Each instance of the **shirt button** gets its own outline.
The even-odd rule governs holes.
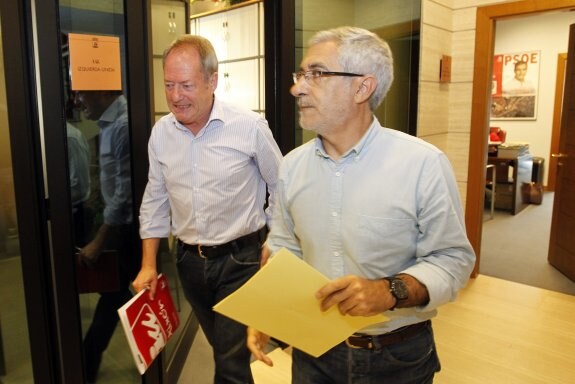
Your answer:
[[[341,176],[341,173],[340,172],[336,172],[335,174],[337,177]]]
[[[339,216],[338,215],[338,213],[336,212],[332,212],[332,216],[335,217]]]
[[[339,257],[340,253],[336,251],[335,250],[334,255],[335,257]]]

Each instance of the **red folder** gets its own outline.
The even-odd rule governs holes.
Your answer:
[[[173,335],[179,325],[179,317],[170,293],[167,280],[164,275],[160,273],[154,300],[150,300],[148,290],[142,290],[119,309],[118,313],[137,367],[140,374],[144,373],[156,357],[164,348],[168,341]]]

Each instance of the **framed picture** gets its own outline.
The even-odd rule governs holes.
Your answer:
[[[540,60],[540,51],[526,51],[522,52],[501,54],[494,55],[491,97],[491,120],[535,120],[537,116],[537,107],[538,87]]]

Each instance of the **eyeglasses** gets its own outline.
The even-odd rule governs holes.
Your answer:
[[[356,77],[360,77],[365,75],[360,74],[345,72],[322,71],[316,70],[310,70],[308,71],[301,71],[292,73],[293,80],[295,85],[303,77],[308,83],[312,80],[316,80],[323,77],[333,76]]]

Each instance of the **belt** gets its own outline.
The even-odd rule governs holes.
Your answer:
[[[178,245],[187,251],[193,252],[203,258],[213,258],[236,252],[248,246],[255,245],[259,247],[265,242],[268,230],[266,225],[259,230],[233,240],[227,243],[218,245],[187,244],[178,239]]]
[[[431,320],[426,321],[414,324],[403,327],[385,334],[377,335],[354,334],[344,341],[348,347],[356,349],[376,349],[382,346],[395,344],[411,338],[417,334],[427,326],[431,324]]]

